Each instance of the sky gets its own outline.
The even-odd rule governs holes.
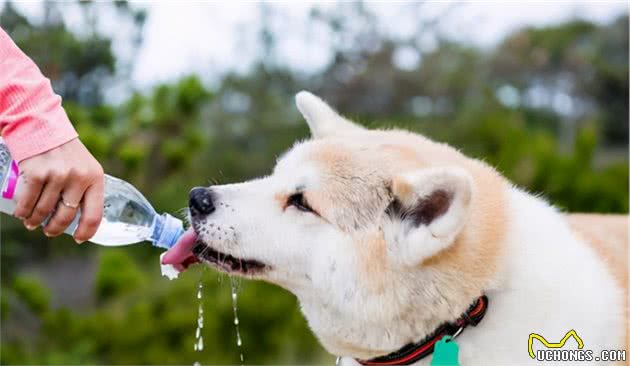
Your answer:
[[[261,53],[257,31],[261,24],[261,7],[260,3],[228,1],[220,2],[131,2],[133,7],[146,9],[148,15],[143,32],[143,43],[133,62],[130,83],[139,88],[149,88],[159,83],[172,81],[196,72],[207,80],[232,70],[245,71]],[[628,10],[628,1],[470,1],[464,2],[428,1],[420,5],[408,2],[367,2],[366,6],[375,11],[378,28],[398,38],[420,32],[417,25],[423,21],[439,19],[432,32],[421,33],[421,46],[427,51],[436,44],[436,35],[484,47],[491,47],[502,40],[510,32],[525,26],[542,26],[561,22],[573,18],[580,18],[602,23],[610,21]],[[320,24],[310,21],[308,15],[313,8],[332,11],[339,5],[331,2],[279,1],[265,4],[275,10],[268,22],[277,37],[277,58],[294,69],[308,73],[320,70],[330,61],[332,44],[338,41]],[[114,52],[123,56],[129,52],[125,39],[125,29],[115,22],[115,16],[104,11],[99,17],[100,29],[114,38]],[[35,20],[42,16],[41,4],[34,2],[19,2],[15,5]],[[416,54],[402,50],[395,60],[401,66],[413,67],[419,60]],[[81,13],[70,8],[63,16],[80,31]]]

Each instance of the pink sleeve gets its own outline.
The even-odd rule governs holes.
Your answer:
[[[34,62],[19,49],[5,32],[0,27],[0,134],[5,142],[14,160],[18,162],[57,147],[77,137],[77,134],[70,122],[61,104],[61,97],[54,93],[49,79],[44,77]]]

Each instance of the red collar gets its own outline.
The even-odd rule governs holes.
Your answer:
[[[416,343],[411,343],[392,353],[368,360],[356,360],[363,365],[410,365],[433,353],[435,343],[446,335],[457,336],[469,325],[476,326],[483,318],[486,312],[488,305],[488,298],[483,294],[458,318],[453,322],[447,322],[440,326],[433,332],[422,340]]]

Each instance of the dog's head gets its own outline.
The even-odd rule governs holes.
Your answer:
[[[421,136],[401,131],[367,130],[343,118],[317,97],[302,91],[296,98],[297,106],[308,122],[313,138],[297,144],[280,157],[271,175],[248,182],[194,189],[190,195],[190,219],[196,235],[196,245],[193,250],[198,258],[226,272],[276,283],[297,295],[310,325],[327,349],[334,354],[365,358],[381,355],[397,349],[445,321],[456,318],[490,283],[495,269],[498,242],[503,224],[503,180],[486,165],[465,157],[448,146],[435,143]]]

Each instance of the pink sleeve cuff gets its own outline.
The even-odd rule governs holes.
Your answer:
[[[43,153],[66,143],[78,137],[76,132],[71,124],[61,106],[58,112],[51,112],[47,113],[47,118],[55,118],[53,125],[50,121],[26,117],[28,120],[28,123],[10,124],[2,131],[3,139],[9,150],[13,159],[18,163],[33,156]],[[67,123],[63,123],[64,119]]]
[[[57,147],[77,137],[77,134],[69,120],[61,104],[61,97],[54,93],[49,79],[43,76],[35,64],[18,48],[4,31],[0,28],[0,132],[14,160],[18,162]]]

